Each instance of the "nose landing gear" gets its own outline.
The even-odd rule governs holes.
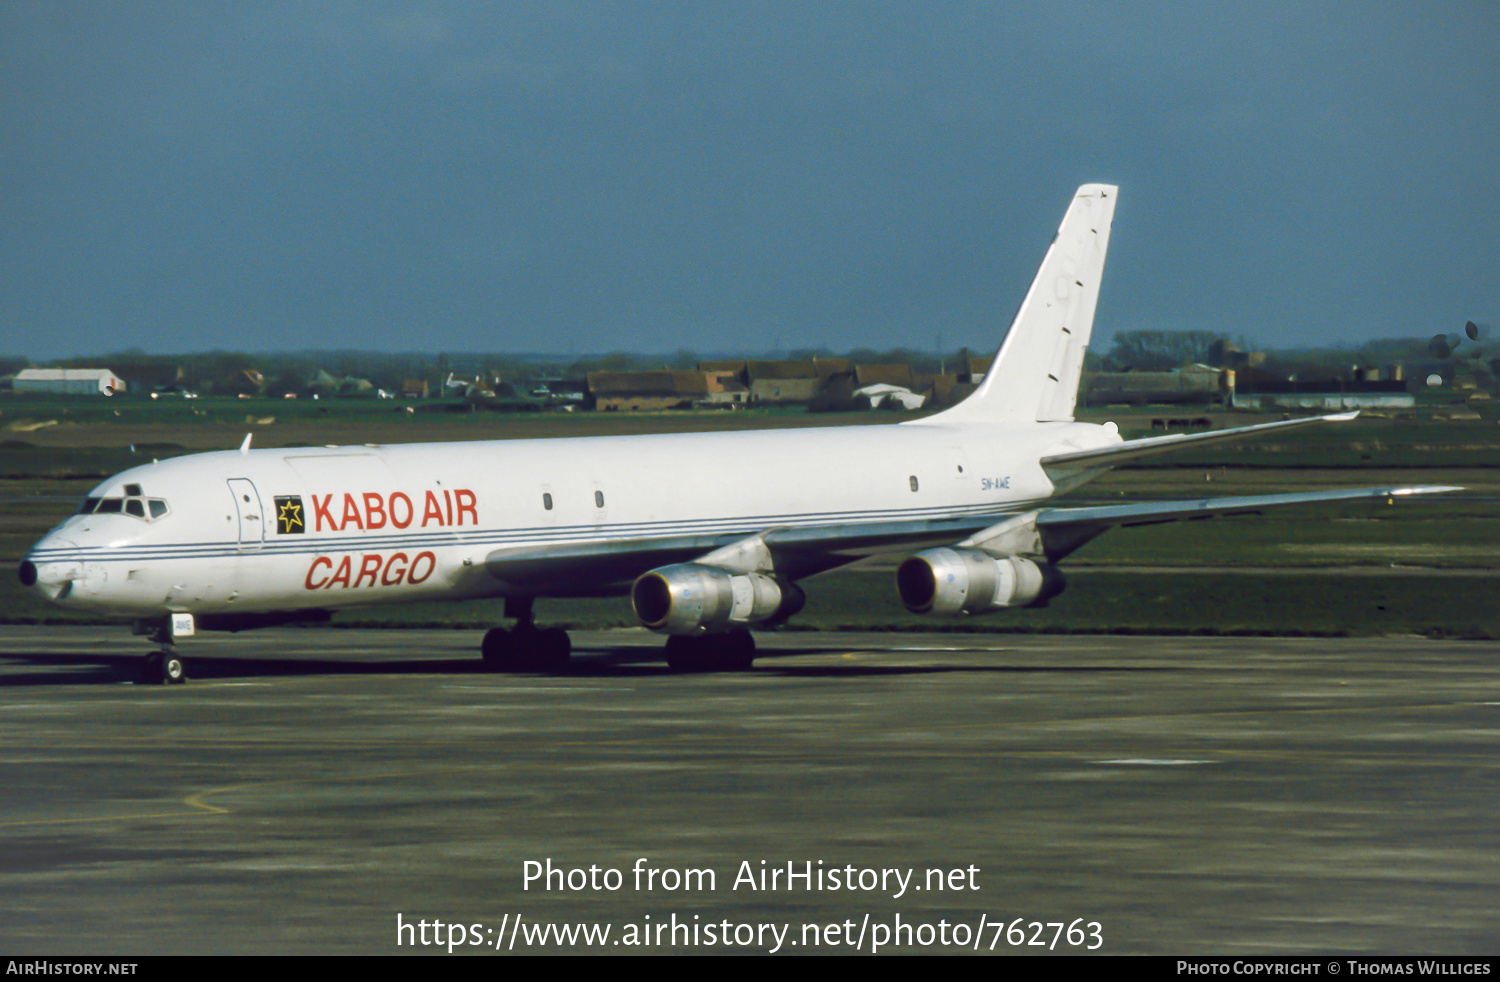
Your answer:
[[[566,631],[560,628],[539,629],[535,626],[533,616],[533,598],[506,598],[505,616],[517,618],[513,629],[495,628],[487,632],[481,644],[481,654],[487,670],[498,672],[527,672],[560,673],[566,671],[570,663],[571,641]]]
[[[142,664],[140,674],[140,681],[147,684],[181,684],[187,680],[184,660],[168,648],[163,650],[154,651],[147,655]]]
[[[174,641],[178,634],[174,627],[174,618],[179,621],[183,636],[189,636],[193,633],[191,615],[176,615],[157,621],[137,621],[134,633],[150,635],[152,641],[163,647],[146,655],[139,668],[138,679],[142,684],[181,684],[187,681],[185,662],[175,651]]]

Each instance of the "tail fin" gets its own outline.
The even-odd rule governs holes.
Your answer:
[[[1079,188],[1023,302],[980,386],[959,405],[920,422],[992,422],[1069,421],[1073,418],[1085,350],[1089,342],[1117,194],[1116,186],[1092,183]]]

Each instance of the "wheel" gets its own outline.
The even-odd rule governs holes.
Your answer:
[[[170,652],[162,652],[161,675],[163,684],[183,684],[186,680],[185,663],[180,657]]]
[[[141,681],[146,684],[180,684],[186,680],[185,665],[180,657],[169,651],[153,651],[143,659],[140,676]]]
[[[720,642],[717,659],[721,665],[720,671],[747,671],[752,668],[756,650],[754,636],[747,630],[738,630],[725,635]]]
[[[666,660],[671,671],[681,673],[736,671],[749,670],[753,665],[755,646],[753,636],[745,629],[725,633],[698,636],[674,635],[668,637],[665,647]]]
[[[550,628],[535,633],[531,640],[532,654],[531,660],[537,671],[562,672],[568,668],[571,655],[571,641],[567,632],[560,628]]]
[[[671,671],[677,673],[687,673],[701,671],[700,638],[683,635],[669,635],[664,650],[666,662]]]
[[[487,632],[481,646],[481,653],[487,668],[492,671],[521,672],[558,672],[566,670],[571,656],[571,641],[566,631],[557,627],[544,630],[522,629],[509,631],[500,627]]]
[[[491,671],[508,671],[514,668],[516,646],[510,632],[502,628],[496,628],[486,632],[481,645],[481,655],[486,668]]]

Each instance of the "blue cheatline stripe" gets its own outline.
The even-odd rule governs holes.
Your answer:
[[[738,518],[621,523],[609,525],[537,526],[519,529],[476,529],[460,531],[450,527],[442,531],[351,537],[295,535],[273,537],[258,544],[234,541],[110,547],[59,547],[32,550],[26,557],[34,562],[123,561],[150,559],[202,558],[433,548],[461,546],[518,546],[589,541],[609,542],[647,538],[671,538],[700,534],[751,534],[775,527],[813,527],[830,524],[876,524],[892,521],[996,516],[1028,507],[1028,502],[873,511],[846,511]]]

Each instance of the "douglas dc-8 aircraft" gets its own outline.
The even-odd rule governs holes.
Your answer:
[[[570,658],[566,632],[534,626],[534,598],[629,594],[641,623],[666,636],[665,658],[674,670],[748,669],[755,653],[750,628],[784,622],[804,605],[797,580],[875,555],[906,550],[895,577],[900,599],[911,611],[936,617],[970,615],[1045,603],[1064,588],[1058,561],[1111,527],[1250,512],[1274,506],[1457,490],[1437,487],[1378,488],[1083,507],[1051,507],[1046,503],[1118,464],[1186,447],[1354,417],[1349,413],[1200,433],[1123,441],[1115,427],[1073,421],[1116,199],[1116,187],[1093,183],[1078,189],[986,377],[967,399],[941,413],[896,425],[740,432],[307,449],[249,449],[189,455],[130,469],[93,489],[79,510],[36,545],[19,568],[21,581],[63,607],[131,618],[163,646],[145,659],[147,679],[176,682],[185,674],[173,642],[198,630],[231,630],[326,617],[334,607],[501,596],[515,627],[488,631],[481,646],[484,663],[498,670],[557,670]]]

